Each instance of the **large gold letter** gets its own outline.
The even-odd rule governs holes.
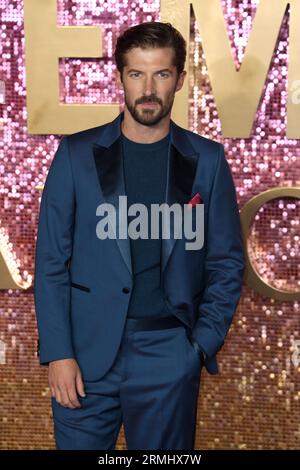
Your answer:
[[[24,18],[25,40],[28,125],[28,132],[35,134],[68,134],[99,125],[103,124],[117,116],[119,109],[119,104],[91,105],[68,105],[59,103],[59,84],[58,61],[59,57],[102,57],[102,30],[98,27],[57,27],[57,0],[24,0]]]
[[[268,202],[276,198],[289,197],[300,199],[300,188],[296,187],[279,187],[277,188],[273,188],[259,194],[246,203],[241,212],[241,219],[245,248],[246,264],[247,264],[244,278],[247,284],[257,292],[268,297],[283,301],[289,301],[300,300],[300,291],[296,292],[288,292],[269,286],[254,268],[249,257],[247,246],[248,235],[253,220],[259,208]]]
[[[6,232],[3,227],[0,227],[0,289],[27,289],[31,286],[32,280],[32,275],[27,275],[27,280],[24,279],[24,272],[22,276],[19,267],[21,263],[16,258],[14,253],[11,247],[8,236]]]
[[[183,34],[189,46],[190,16],[190,6],[192,5],[199,28],[209,75],[223,131],[224,137],[241,138],[250,137],[253,124],[264,86],[285,11],[289,3],[291,8],[290,34],[289,87],[290,93],[288,107],[288,126],[287,135],[291,138],[300,138],[300,106],[292,98],[292,88],[295,81],[299,79],[300,63],[300,2],[296,0],[261,0],[258,6],[249,40],[240,70],[236,70],[232,55],[221,4],[221,0],[161,0],[161,21],[169,21]],[[174,110],[174,120],[184,127],[188,127],[188,75],[184,87],[176,98]]]

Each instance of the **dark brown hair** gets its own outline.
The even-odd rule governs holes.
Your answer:
[[[122,78],[123,69],[126,64],[124,54],[130,50],[130,49],[138,47],[143,49],[168,47],[173,48],[174,54],[173,65],[176,66],[179,75],[184,69],[186,57],[186,42],[180,32],[169,23],[155,22],[145,22],[132,27],[126,30],[118,37],[115,50],[115,61]]]

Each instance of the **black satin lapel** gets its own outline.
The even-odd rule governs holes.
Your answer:
[[[116,210],[116,227],[117,231],[115,235],[119,249],[129,271],[132,276],[132,268],[130,246],[130,241],[128,237],[123,239],[119,239],[119,195],[126,195],[124,178],[123,163],[121,139],[119,138],[108,148],[94,144],[93,151],[100,187],[103,197],[107,203],[112,204]],[[112,229],[114,228],[114,221],[109,217]]]
[[[168,175],[166,191],[166,203],[170,206],[175,203],[182,205],[182,214],[183,212],[183,205],[187,203],[192,196],[192,191],[196,173],[197,163],[197,155],[185,156],[178,151],[175,146],[171,144],[169,152],[168,169]],[[177,239],[174,238],[174,222],[173,215],[170,219],[170,238],[162,238],[161,267],[161,275],[166,267],[169,258],[171,254]]]

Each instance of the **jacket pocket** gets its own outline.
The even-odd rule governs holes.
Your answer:
[[[192,337],[189,333],[186,333],[186,337],[191,347],[192,347],[194,352],[199,360],[200,360],[201,364],[202,365],[203,365],[202,354],[201,350],[197,342]]]
[[[78,289],[88,292],[90,292],[90,288],[73,282],[71,282],[71,286]]]

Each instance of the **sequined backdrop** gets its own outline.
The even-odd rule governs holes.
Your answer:
[[[211,377],[204,370],[199,394],[196,449],[269,449],[300,448],[299,372],[291,361],[292,343],[299,338],[299,304],[295,302],[282,302],[263,297],[244,285],[241,300],[228,339],[219,355],[221,375]],[[38,184],[43,185],[61,135],[35,136],[27,134],[26,81],[24,57],[23,1],[19,0],[0,0],[0,136],[0,235],[1,249],[13,253],[23,281],[31,278],[34,268],[34,253],[40,194]],[[240,208],[254,195],[278,185],[300,186],[300,141],[285,138],[287,87],[288,18],[287,11],[281,30],[251,137],[247,139],[223,139],[207,71],[198,29],[192,19],[189,66],[191,71],[189,128],[194,131],[225,144],[227,158],[234,176]],[[0,394],[1,400],[0,423],[0,447],[4,449],[45,449],[54,447],[50,406],[50,395],[45,368],[40,368],[36,355],[36,330],[33,291],[29,290],[0,290]],[[105,60],[60,59],[61,101],[68,103],[122,102],[123,96],[116,86],[112,56],[116,38],[120,31],[139,22],[159,19],[159,0],[106,0],[59,0],[58,5],[58,22],[63,25],[101,25],[105,30],[104,40]],[[260,275],[272,285],[290,291],[299,288],[299,224],[300,204],[296,200],[285,198],[267,204],[257,213],[248,242],[248,249]],[[224,0],[222,3],[236,67],[240,66],[259,0]],[[122,427],[116,448],[126,448]]]

